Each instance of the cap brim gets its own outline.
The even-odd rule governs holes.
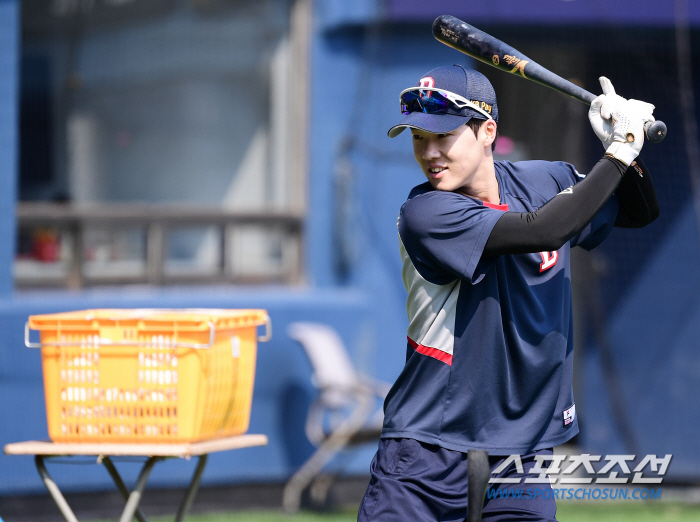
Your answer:
[[[391,139],[397,136],[406,128],[414,128],[436,134],[449,133],[466,124],[472,117],[447,114],[428,114],[420,112],[414,112],[407,115],[396,125],[389,129],[388,135]]]

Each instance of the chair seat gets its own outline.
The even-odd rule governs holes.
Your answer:
[[[287,331],[290,337],[301,344],[311,364],[313,372],[312,381],[319,390],[319,397],[310,407],[306,423],[307,436],[317,447],[316,451],[289,480],[284,491],[284,508],[291,513],[300,508],[302,491],[313,482],[315,486],[324,467],[336,453],[348,447],[377,441],[380,437],[383,419],[381,410],[377,406],[377,399],[384,399],[390,387],[387,383],[379,382],[357,373],[340,337],[334,329],[324,324],[306,322],[290,324]],[[342,418],[329,427],[324,420],[326,412],[332,412]],[[330,483],[326,481],[323,488],[310,488],[327,490]]]

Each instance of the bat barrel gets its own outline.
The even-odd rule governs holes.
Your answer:
[[[535,62],[512,47],[484,32],[450,15],[442,15],[435,19],[432,26],[432,32],[437,40],[457,50],[489,65],[496,68],[536,82],[570,96],[589,105],[595,99],[595,95],[552,72]],[[659,120],[646,127],[645,132],[650,142],[657,143],[663,140],[666,134],[666,126]]]
[[[432,31],[437,40],[489,65],[499,69],[539,83],[573,97],[589,105],[595,97],[593,94],[551,72],[512,47],[484,32],[450,15],[441,15],[433,22]]]

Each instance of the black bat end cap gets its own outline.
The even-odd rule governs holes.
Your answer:
[[[441,28],[449,28],[462,22],[454,17],[450,15],[442,15],[437,17],[434,21],[432,25],[432,31],[434,36],[437,36],[441,34]]]
[[[658,120],[653,122],[645,128],[645,133],[648,140],[653,143],[658,143],[664,140],[666,136],[667,132],[667,128],[664,122]]]

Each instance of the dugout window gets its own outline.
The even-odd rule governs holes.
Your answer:
[[[171,243],[133,247],[100,259],[107,264],[113,261],[132,276],[149,272],[142,267],[154,260],[190,259],[192,273],[211,272],[212,263],[225,262],[220,274],[240,275],[248,266],[258,277],[261,267],[274,267],[289,256],[279,254],[278,226],[269,216],[279,216],[286,230],[296,231],[294,250],[300,251],[301,227],[288,227],[290,219],[302,220],[305,208],[308,42],[310,31],[310,0],[125,0],[27,0],[22,3],[22,37],[20,135],[21,144],[19,233],[15,275],[19,286],[45,281],[49,274],[68,273],[67,264],[95,267],[93,258],[69,259],[84,252],[116,252],[122,244],[137,245],[136,234],[123,227],[146,230],[154,221],[146,214],[141,224],[128,219],[136,204],[139,216],[145,206],[172,217],[174,205],[190,210],[195,221],[166,223]],[[214,235],[248,237],[248,247],[223,250],[224,239],[214,239]],[[176,261],[159,272],[181,272]],[[244,232],[234,232],[240,217],[247,227]],[[222,233],[193,228],[220,227]],[[93,227],[95,217],[108,227]],[[141,232],[146,243],[154,236]],[[162,250],[147,260],[155,247]]]

